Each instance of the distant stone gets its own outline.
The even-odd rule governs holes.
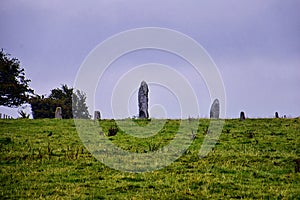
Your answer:
[[[278,112],[275,112],[275,118],[279,118],[279,116]]]
[[[102,118],[101,117],[100,111],[94,111],[94,120],[98,120]]]
[[[245,120],[245,113],[242,111],[240,114],[240,120]]]
[[[62,108],[61,107],[57,107],[55,113],[55,118],[60,119],[62,119]]]
[[[139,118],[149,118],[148,107],[148,92],[149,92],[147,83],[144,81],[142,81],[139,89],[138,96],[138,100],[139,114]]]
[[[217,119],[219,118],[220,106],[218,98],[217,100],[216,98],[213,102],[212,106],[211,104],[210,114],[210,118],[213,119]]]

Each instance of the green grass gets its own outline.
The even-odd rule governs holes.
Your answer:
[[[226,120],[222,134],[213,150],[205,158],[199,159],[198,154],[210,120],[201,119],[194,141],[184,155],[167,167],[156,171],[141,173],[128,173],[109,168],[94,158],[83,145],[79,137],[73,120],[63,120],[47,119],[39,120],[19,119],[17,120],[0,120],[0,183],[0,199],[9,199],[13,198],[22,199],[118,199],[221,199],[240,198],[251,199],[255,198],[264,199],[300,199],[300,173],[295,173],[295,159],[300,159],[300,119],[248,119],[244,121],[234,120]],[[169,120],[157,135],[147,138],[137,138],[124,133],[120,129],[116,136],[108,137],[112,142],[127,151],[141,153],[154,151],[168,144],[174,137],[179,125],[179,120]],[[99,122],[103,128],[103,132],[107,135],[109,128],[116,124],[111,120],[103,120]],[[141,126],[146,126],[147,121],[136,121]]]

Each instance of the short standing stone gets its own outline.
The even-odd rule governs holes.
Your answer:
[[[61,107],[57,107],[55,113],[55,118],[60,119],[62,119],[62,108]]]
[[[139,118],[149,118],[148,107],[148,92],[149,92],[147,83],[144,81],[142,81],[139,89],[138,96],[139,115]]]
[[[240,114],[240,120],[245,120],[245,113],[242,111]]]
[[[98,120],[102,118],[101,117],[100,111],[94,111],[94,120]]]
[[[279,116],[278,112],[275,112],[275,118],[279,118]]]
[[[219,113],[220,109],[219,100],[217,99],[215,99],[211,107],[210,112],[210,118],[217,119],[219,118]]]

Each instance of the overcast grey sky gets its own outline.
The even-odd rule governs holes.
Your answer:
[[[300,116],[300,36],[300,1],[294,0],[243,0],[230,0],[218,1],[214,0],[168,1],[142,1],[138,0],[124,1],[109,0],[105,1],[59,1],[3,0],[0,4],[0,47],[20,60],[28,78],[32,80],[30,86],[39,94],[48,94],[51,89],[56,88],[63,84],[73,85],[78,69],[90,51],[107,38],[122,31],[135,28],[148,27],[159,27],[173,29],[188,35],[204,47],[215,63],[219,70],[223,80],[226,91],[226,116],[230,118],[237,117],[242,109],[250,117],[272,117],[277,110],[282,115]],[[173,57],[161,52],[144,51],[129,55],[116,62],[107,75],[113,79],[125,72],[124,68],[150,62],[165,63],[178,69],[183,67],[184,63]],[[199,117],[208,116],[210,102],[206,98],[204,83],[198,85],[194,82],[193,87],[197,91],[197,96],[201,101]],[[101,110],[104,117],[111,117],[109,101],[100,90],[96,98],[97,108]],[[131,113],[135,112],[135,96],[130,101]],[[9,111],[2,107],[0,112],[9,112],[17,118],[17,112]],[[177,112],[169,111],[168,117],[178,117]],[[157,104],[160,98],[153,97],[151,104]],[[167,105],[167,98],[161,98],[161,103]],[[162,92],[153,86],[152,92]],[[176,104],[168,104],[176,110]],[[182,73],[193,73],[188,70]],[[99,88],[105,87],[99,84]]]

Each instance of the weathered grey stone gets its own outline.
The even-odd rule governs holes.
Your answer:
[[[55,118],[60,119],[62,119],[62,108],[61,107],[57,107],[55,113]]]
[[[138,100],[139,114],[139,118],[149,118],[148,107],[148,92],[149,92],[147,83],[144,81],[142,81],[139,89],[138,96]]]
[[[275,112],[275,118],[279,118],[279,116],[278,112]]]
[[[213,102],[212,106],[211,104],[210,114],[210,118],[217,119],[219,118],[219,114],[220,110],[219,100],[217,99],[216,98]]]
[[[98,120],[102,118],[101,117],[100,111],[94,111],[94,120]]]
[[[240,114],[240,120],[245,120],[245,113],[242,111]]]

